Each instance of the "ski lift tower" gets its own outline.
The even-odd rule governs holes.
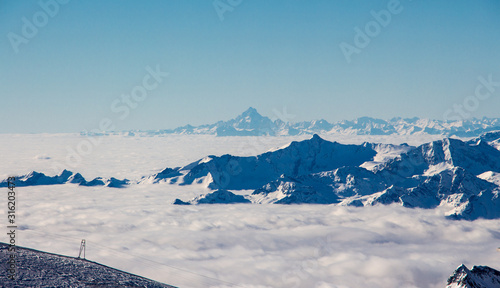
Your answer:
[[[85,259],[85,255],[86,243],[85,239],[82,239],[79,252],[78,258],[80,259],[81,257],[82,251],[83,253],[83,259]]]

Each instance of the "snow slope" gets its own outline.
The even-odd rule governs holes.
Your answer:
[[[419,174],[423,174],[429,169],[434,170],[438,164],[442,167],[454,167],[458,166],[464,168],[474,175],[478,175],[487,171],[491,171],[500,172],[500,151],[489,145],[483,141],[476,143],[470,143],[464,142],[458,139],[448,138],[424,144],[388,162],[385,166],[378,170],[390,171],[406,177]]]
[[[500,287],[500,271],[491,268],[486,266],[475,266],[470,270],[463,264],[457,268],[452,276],[448,279],[446,288],[493,288]]]
[[[335,142],[326,141],[315,134],[311,139],[298,142],[291,142],[288,146],[272,152],[268,152],[255,156],[243,157],[228,155],[206,157],[176,170],[184,175],[180,176],[166,175],[164,179],[169,179],[169,183],[177,183],[181,185],[187,185],[195,183],[204,183],[211,189],[233,189],[237,190],[248,189],[256,189],[284,174],[289,175],[293,177],[323,171],[329,171],[343,166],[352,165],[356,166],[374,159],[376,152],[369,144],[357,145],[346,145]],[[153,176],[158,179],[158,174]]]
[[[16,280],[6,279],[5,274],[0,277],[0,284],[4,287],[129,287],[166,288],[174,288],[174,287],[109,267],[95,262],[77,258],[43,252],[18,246],[15,247],[15,252],[9,252],[7,244],[0,242],[0,255],[3,260],[9,259],[9,255],[15,255],[16,263]]]

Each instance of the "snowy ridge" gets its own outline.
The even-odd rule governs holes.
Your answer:
[[[326,141],[315,134],[311,139],[298,142],[293,142],[285,148],[255,156],[245,157],[226,155],[218,157],[212,156],[199,160],[176,170],[184,175],[173,178],[170,174],[164,178],[170,183],[177,183],[181,185],[185,185],[206,183],[210,189],[230,189],[239,190],[256,189],[284,174],[294,177],[322,171],[329,171],[341,167],[351,165],[359,166],[367,161],[372,161],[377,153],[370,144],[356,145],[346,145],[335,142]]]
[[[95,178],[91,181],[87,181],[80,173],[74,173],[67,170],[63,170],[59,175],[53,176],[48,176],[43,173],[32,171],[30,173],[20,176],[15,177],[15,182],[16,186],[20,187],[27,186],[50,185],[56,185],[68,183],[77,184],[81,186],[103,186],[115,188],[120,188],[131,183],[126,179],[120,180],[113,177],[109,178],[110,179],[99,177]],[[7,187],[8,183],[7,179],[0,182],[0,187]]]
[[[273,120],[258,113],[256,109],[251,107],[240,115],[231,120],[198,126],[187,125],[173,129],[141,131],[107,132],[82,132],[82,135],[113,135],[117,134],[131,136],[152,136],[170,134],[204,134],[222,136],[261,136],[265,135],[274,136],[290,136],[306,134],[331,134],[354,135],[401,135],[424,134],[440,135],[464,137],[475,137],[484,133],[500,129],[500,118],[467,119],[462,121],[448,121],[414,118],[402,118],[398,117],[387,120],[365,117],[361,117],[351,121],[342,121],[331,123],[323,119],[293,123],[283,121],[279,119]]]
[[[227,190],[220,189],[210,193],[203,195],[201,195],[188,202],[185,202],[179,199],[174,200],[174,204],[179,205],[203,204],[226,204],[247,203],[251,203],[251,201],[240,195],[237,195]]]
[[[470,270],[463,264],[458,267],[448,280],[446,288],[491,288],[500,287],[500,271],[491,268],[486,266],[475,266]]]
[[[404,173],[408,176],[425,173],[429,174],[429,170],[444,164],[448,167],[458,166],[462,167],[475,175],[488,171],[500,172],[500,164],[497,159],[500,159],[500,151],[489,145],[483,141],[479,141],[476,143],[467,143],[457,139],[447,138],[442,140],[436,141],[422,145],[388,162],[385,166],[379,169],[384,170],[396,171],[400,174]]]

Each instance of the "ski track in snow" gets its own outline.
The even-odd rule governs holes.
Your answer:
[[[189,199],[208,191],[199,185],[188,186],[139,184],[120,189],[101,187],[87,187],[66,184],[51,186],[17,187],[18,245],[55,253],[77,256],[81,238],[87,240],[87,258],[107,265],[169,284],[184,287],[232,287],[236,286],[197,275],[201,274],[247,287],[311,287],[315,288],[370,287],[444,287],[447,278],[458,265],[486,265],[498,269],[500,262],[496,249],[500,240],[500,220],[453,221],[444,219],[442,211],[404,208],[395,206],[382,206],[358,208],[321,205],[213,205],[183,206],[171,205],[175,198]],[[101,176],[134,179],[157,172],[167,167],[182,166],[211,154],[255,155],[295,140],[302,140],[311,137],[229,137],[169,135],[165,137],[133,137],[109,136],[75,167],[66,167],[88,178]],[[67,134],[42,134],[38,135],[0,135],[0,147],[3,158],[0,175],[21,175],[33,170],[53,175],[48,167],[55,161],[64,163],[67,147],[74,147],[87,137]],[[440,137],[352,136],[337,137],[327,134],[326,140],[349,144],[368,142],[417,145],[434,140]],[[172,267],[194,272],[189,273]],[[6,211],[2,208],[4,220]]]

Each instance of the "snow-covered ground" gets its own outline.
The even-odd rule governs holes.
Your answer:
[[[18,203],[17,222],[20,226],[16,244],[45,251],[77,256],[81,238],[87,240],[87,258],[108,265],[180,287],[444,287],[451,272],[462,263],[468,265],[487,265],[493,268],[500,267],[500,255],[496,250],[500,241],[500,220],[453,221],[444,219],[442,211],[403,208],[395,206],[382,206],[358,208],[323,205],[209,205],[187,206],[170,205],[176,198],[189,199],[207,191],[201,186],[179,186],[162,183],[130,185],[126,188],[84,187],[71,184],[48,186],[18,187],[16,191]],[[171,135],[163,137],[136,137],[114,136],[104,137],[78,163],[66,161],[68,147],[75,150],[89,138],[70,134],[46,135],[0,135],[1,177],[25,174],[32,170],[52,174],[51,167],[63,166],[88,178],[100,176],[135,179],[158,172],[166,167],[182,166],[211,154],[255,155],[295,140],[307,139],[311,136],[289,137],[229,137]],[[326,139],[351,144],[370,142],[417,145],[434,140],[440,136],[322,136]],[[3,208],[3,219],[7,219]]]

